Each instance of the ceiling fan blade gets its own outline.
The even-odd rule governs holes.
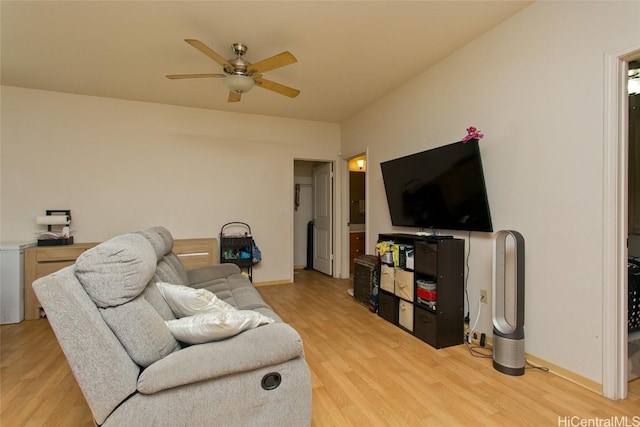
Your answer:
[[[227,76],[224,74],[212,74],[208,73],[210,74],[183,74],[171,75],[167,75],[165,76],[169,79],[179,79],[200,78],[222,78]]]
[[[287,51],[286,51],[279,54],[269,58],[263,60],[253,64],[249,66],[247,71],[252,74],[261,73],[292,64],[298,62],[294,55]]]
[[[286,86],[272,81],[264,79],[260,77],[256,77],[254,80],[257,86],[264,88],[289,97],[294,98],[300,94],[299,90]]]
[[[212,59],[225,68],[233,68],[226,59],[203,43],[197,40],[191,39],[185,39],[186,42],[206,55]]]
[[[239,102],[241,99],[241,94],[231,91],[230,90],[228,97],[228,102]]]

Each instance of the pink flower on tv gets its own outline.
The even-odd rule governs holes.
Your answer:
[[[463,144],[464,143],[470,140],[474,139],[478,140],[483,138],[485,136],[481,133],[480,133],[476,127],[471,126],[465,130],[469,133],[462,139]]]

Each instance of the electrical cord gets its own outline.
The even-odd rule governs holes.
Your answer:
[[[472,346],[468,344],[465,340],[465,344],[469,352],[473,357],[484,358],[492,358],[493,354],[492,349],[484,347],[476,346]],[[487,353],[488,352],[479,351],[479,349],[483,349],[487,351],[489,352]]]
[[[539,370],[545,372],[549,372],[549,368],[548,367],[540,366],[533,364],[526,359],[525,358],[525,363],[530,367],[524,368],[527,369],[534,369]]]
[[[486,358],[493,358],[493,353],[492,349],[479,346],[475,345],[473,346],[470,345],[470,340],[474,333],[481,314],[482,303],[479,299],[478,304],[478,312],[475,320],[473,325],[470,329],[467,336],[465,336],[464,342],[469,352],[473,357]],[[483,349],[486,351],[479,351],[479,349]]]
[[[480,317],[482,304],[480,300],[478,302],[478,312],[475,321],[473,325],[470,329],[469,332],[469,336],[472,337]]]
[[[482,358],[493,358],[492,350],[490,349],[479,346],[471,346],[469,342],[474,333],[481,314],[482,303],[479,299],[478,304],[478,310],[476,318],[473,325],[470,329],[467,335],[464,340],[465,345],[472,356]],[[478,349],[484,349],[490,352],[489,353],[483,352]]]
[[[467,308],[468,308],[465,320],[466,323],[469,323],[470,319],[470,304],[468,290],[468,279],[470,272],[469,263],[469,259],[471,251],[471,230],[468,233],[468,250],[465,263],[466,263],[466,274],[464,280],[464,290],[467,303]]]

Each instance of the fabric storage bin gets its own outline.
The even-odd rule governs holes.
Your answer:
[[[395,272],[395,294],[399,297],[407,301],[414,301],[414,277],[413,272],[397,268]]]
[[[418,242],[415,246],[415,270],[421,273],[436,277],[438,274],[437,270],[438,250],[438,245],[434,243]]]
[[[380,284],[380,288],[391,293],[395,293],[395,268],[389,265],[381,264]]]
[[[401,299],[399,300],[398,319],[398,324],[408,330],[413,332],[414,322],[414,308],[413,304],[407,301]]]
[[[378,296],[378,315],[388,321],[395,325],[399,324],[398,323],[398,303],[399,299],[393,295],[383,291],[381,291]]]
[[[417,306],[415,309],[415,316],[414,335],[418,338],[434,347],[439,348],[437,345],[437,315]]]

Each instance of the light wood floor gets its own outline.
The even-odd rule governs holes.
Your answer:
[[[266,301],[301,334],[313,381],[313,426],[556,426],[592,420],[590,425],[617,417],[626,417],[627,425],[640,425],[640,380],[630,383],[628,400],[611,401],[552,374],[528,369],[524,376],[514,377],[501,374],[492,368],[491,359],[472,357],[464,345],[436,350],[368,311],[366,307],[355,302],[346,292],[352,286],[348,280],[334,280],[316,272],[298,271],[295,284],[267,286],[259,288]],[[1,327],[0,391],[1,395],[0,426],[93,426],[90,412],[46,320],[33,320]]]

